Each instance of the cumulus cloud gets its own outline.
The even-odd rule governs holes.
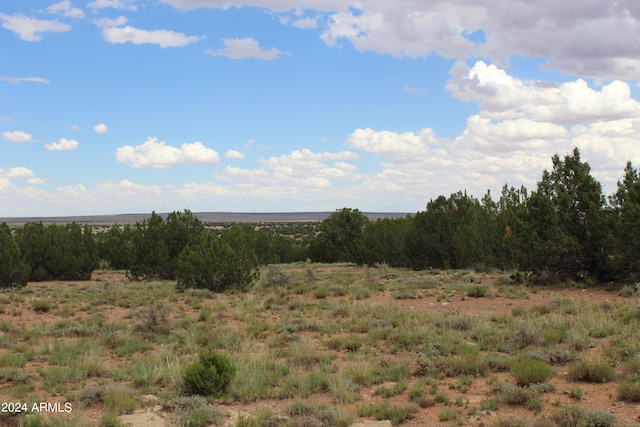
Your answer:
[[[71,26],[60,22],[56,20],[44,20],[32,18],[17,14],[12,15],[0,14],[0,19],[4,28],[13,32],[22,40],[33,42],[42,40],[41,33],[52,32],[66,32],[71,30]]]
[[[385,189],[389,198],[409,202],[465,189],[479,197],[489,188],[495,195],[504,184],[534,188],[543,170],[551,167],[550,157],[554,154],[568,153],[577,146],[591,166],[594,176],[603,183],[606,192],[613,191],[627,160],[640,165],[640,151],[636,148],[640,136],[640,105],[632,97],[627,82],[613,81],[596,90],[580,79],[560,84],[519,80],[498,67],[478,62],[472,67],[457,65],[453,68],[449,89],[457,99],[479,103],[480,111],[468,118],[464,132],[452,140],[437,137],[429,127],[416,132],[397,132],[386,130],[356,129],[346,141],[350,149],[380,157],[380,171],[363,176],[360,187],[364,193]]]
[[[106,124],[102,123],[98,123],[100,124],[96,124],[93,128],[94,132],[103,134],[108,132],[108,128]]]
[[[48,84],[51,82],[47,79],[38,77],[12,77],[7,76],[3,77],[0,77],[0,80],[8,81],[12,84],[19,84],[22,82],[32,82],[39,83]]]
[[[176,32],[168,30],[155,30],[149,31],[136,28],[129,26],[123,27],[107,27],[103,28],[102,33],[103,38],[108,42],[114,44],[130,43],[137,44],[156,44],[162,48],[173,47],[180,47],[203,40],[205,37],[193,36],[188,36],[183,33]]]
[[[64,0],[49,6],[46,10],[50,13],[62,15],[62,16],[74,19],[81,19],[85,17],[85,13],[82,9],[76,8],[71,6],[71,0]]]
[[[241,160],[245,158],[245,157],[244,153],[240,152],[239,151],[230,149],[225,152],[225,158],[233,160]]]
[[[493,118],[503,118],[529,117],[535,120],[563,124],[579,123],[598,120],[640,116],[640,103],[632,98],[629,85],[621,81],[614,81],[597,91],[589,87],[586,81],[581,79],[556,85],[521,80],[511,76],[495,65],[488,65],[481,61],[470,67],[458,62],[451,70],[451,79],[447,86],[454,98],[464,101],[478,101],[483,115]]]
[[[215,150],[205,147],[201,142],[187,143],[183,143],[179,148],[167,145],[164,141],[158,142],[156,137],[150,137],[142,144],[134,147],[129,145],[117,148],[116,153],[116,160],[121,163],[129,163],[131,167],[162,169],[178,165],[200,165],[215,164],[219,162],[219,155]]]
[[[403,2],[322,0],[253,0],[248,3],[244,0],[161,0],[177,8],[186,10],[201,7],[224,8],[250,5],[283,14],[300,11],[315,12],[323,14],[321,37],[331,47],[347,41],[357,49],[399,56],[424,57],[435,54],[450,58],[465,59],[472,57],[484,57],[504,66],[514,56],[545,59],[543,66],[575,75],[608,79],[635,80],[640,79],[640,49],[631,41],[640,38],[640,8],[636,0],[591,0],[581,3],[579,8],[570,2],[515,0],[506,3],[502,0],[460,0],[453,3],[445,0],[407,0]],[[293,20],[288,15],[281,21],[286,24],[298,22],[303,28],[313,24],[309,17]]]
[[[33,171],[25,167],[15,167],[11,168],[5,173],[3,175],[8,178],[22,178],[33,177],[34,175]]]
[[[236,38],[232,39],[223,39],[224,48],[216,50],[206,50],[207,53],[213,56],[223,56],[232,59],[237,59],[254,58],[266,60],[276,59],[283,54],[288,55],[288,53],[284,53],[273,47],[267,50],[263,50],[255,39],[251,38]]]
[[[44,144],[44,148],[51,151],[71,151],[76,150],[79,146],[79,142],[73,139],[69,139],[61,138],[58,142],[54,142],[49,144]]]
[[[2,135],[5,140],[9,142],[18,143],[24,143],[33,141],[32,135],[23,131],[5,131]]]

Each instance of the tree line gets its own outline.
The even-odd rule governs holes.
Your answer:
[[[480,200],[461,191],[447,197],[441,196],[428,202],[425,210],[405,218],[370,221],[359,211],[345,208],[335,213],[322,224],[320,233],[310,246],[311,259],[326,262],[346,261],[365,264],[386,263],[391,266],[418,269],[454,269],[467,268],[513,270],[519,271],[518,280],[534,280],[540,283],[571,280],[592,283],[604,281],[638,282],[640,273],[640,183],[638,172],[629,161],[615,192],[607,198],[603,193],[602,186],[591,174],[590,166],[580,158],[578,148],[563,158],[553,155],[551,171],[545,170],[534,191],[504,185],[499,199],[494,200],[488,191]]]
[[[588,163],[581,160],[579,150],[575,148],[569,156],[552,156],[552,170],[544,170],[535,190],[505,186],[496,201],[488,191],[480,200],[462,191],[428,201],[425,210],[403,218],[370,220],[357,209],[345,208],[336,211],[321,223],[317,234],[308,239],[298,239],[278,234],[271,229],[237,225],[220,232],[207,228],[191,211],[173,212],[165,218],[153,212],[149,218],[133,225],[114,225],[106,232],[94,236],[90,227],[75,224],[45,226],[41,223],[28,223],[12,232],[6,224],[0,224],[0,286],[24,286],[29,281],[58,279],[87,280],[101,261],[115,269],[126,270],[132,279],[152,279],[175,280],[180,288],[206,288],[218,291],[231,287],[244,287],[256,279],[257,266],[306,260],[317,262],[348,262],[370,265],[385,263],[391,266],[418,269],[457,269],[464,268],[516,270],[516,280],[534,280],[540,283],[571,280],[595,283],[599,281],[638,282],[640,273],[640,182],[638,172],[629,161],[615,192],[606,198],[601,185],[592,175]]]

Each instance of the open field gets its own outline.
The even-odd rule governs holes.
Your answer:
[[[22,418],[0,411],[0,426],[37,425],[82,426],[116,426],[120,414],[136,414],[170,426],[348,426],[357,421],[384,419],[406,426],[456,425],[461,426],[560,426],[581,408],[600,423],[584,425],[611,425],[614,416],[620,426],[638,424],[640,397],[640,307],[636,288],[582,289],[575,285],[558,288],[530,287],[514,284],[508,274],[466,271],[415,271],[377,267],[299,263],[263,268],[260,280],[247,292],[219,294],[198,290],[177,292],[173,282],[128,282],[123,272],[97,271],[88,282],[41,282],[0,293],[0,403],[50,403],[48,410]],[[231,357],[237,372],[228,391],[216,400],[184,395],[182,372],[206,346]]]

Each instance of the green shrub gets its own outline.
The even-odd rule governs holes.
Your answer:
[[[32,308],[35,312],[42,313],[46,313],[50,311],[52,307],[50,302],[49,302],[45,300],[33,300],[31,304]]]
[[[527,427],[528,425],[527,421],[514,414],[508,413],[506,414],[500,414],[497,421],[491,427]]]
[[[551,416],[552,420],[560,427],[610,427],[617,424],[617,418],[612,414],[601,411],[585,411],[583,408],[573,405],[555,410]]]
[[[485,285],[475,285],[468,287],[466,291],[467,296],[475,298],[479,298],[487,296],[489,292],[489,287]]]
[[[183,373],[184,389],[187,394],[212,395],[216,396],[225,392],[228,388],[234,376],[236,370],[227,356],[211,352],[206,351],[199,354],[199,359],[187,367]]]
[[[511,375],[513,376],[519,386],[527,386],[531,384],[546,382],[554,376],[554,372],[552,368],[542,361],[529,359],[525,359],[513,364],[510,370]]]
[[[583,418],[585,412],[583,408],[574,405],[570,405],[556,410],[552,413],[551,418],[557,426],[562,427],[580,427],[584,426],[584,422]]]
[[[601,411],[590,411],[585,413],[583,417],[586,427],[608,427],[613,426],[617,424],[617,418],[612,414],[607,412]]]
[[[617,393],[619,399],[625,401],[637,403],[640,402],[640,382],[636,381],[625,381],[618,386]]]
[[[369,416],[377,420],[390,420],[393,425],[397,425],[401,423],[412,416],[419,409],[414,405],[410,404],[403,407],[393,406],[386,400],[381,402],[363,406],[359,408],[358,413],[361,416]]]
[[[572,381],[583,381],[597,383],[606,383],[616,378],[615,369],[611,366],[605,363],[586,361],[588,360],[580,360],[569,367],[569,374]]]

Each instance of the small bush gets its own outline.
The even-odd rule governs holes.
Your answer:
[[[267,272],[265,276],[266,281],[266,285],[270,287],[279,287],[286,286],[289,282],[289,278],[286,273],[282,271],[282,269],[278,266],[273,265],[269,265]]]
[[[468,287],[466,291],[467,296],[474,298],[481,298],[487,296],[489,292],[489,287],[485,285],[475,285]]]
[[[569,374],[572,381],[583,381],[597,383],[606,383],[616,378],[615,369],[611,366],[605,363],[586,361],[588,360],[580,360],[569,367]]]
[[[583,417],[586,427],[608,427],[613,426],[617,424],[617,418],[612,414],[607,412],[599,411],[590,411],[585,413]]]
[[[92,406],[99,403],[103,401],[105,390],[104,386],[90,386],[78,391],[75,397],[76,401],[82,407]]]
[[[206,351],[199,354],[199,360],[193,363],[186,368],[183,375],[185,393],[189,394],[208,395],[218,395],[226,392],[235,374],[235,368],[231,363],[230,359],[226,356]]]
[[[551,418],[559,427],[610,427],[617,424],[617,418],[612,414],[601,411],[586,411],[582,408],[577,406],[572,405],[557,410],[553,412]]]
[[[514,414],[508,413],[506,414],[501,414],[496,422],[491,427],[527,427],[528,425],[527,421]]]
[[[510,370],[511,375],[515,378],[517,384],[521,386],[527,386],[531,384],[546,382],[554,376],[553,369],[548,365],[542,361],[529,359],[525,359],[513,364]]]
[[[617,393],[619,399],[624,401],[637,403],[640,402],[640,382],[636,381],[625,381],[618,386]]]
[[[361,406],[358,412],[359,416],[369,416],[377,420],[390,420],[393,425],[397,425],[412,417],[414,413],[418,411],[418,408],[414,405],[410,404],[403,407],[395,406],[391,406],[388,401]]]
[[[624,285],[618,292],[619,295],[623,297],[630,297],[636,295],[637,291],[636,287],[631,285]]]
[[[135,399],[133,390],[132,390],[125,386],[120,384],[115,384],[107,387],[105,390],[103,399],[106,411],[117,415],[128,414],[132,413],[136,408],[137,404]]]
[[[50,311],[52,307],[50,303],[48,301],[44,300],[34,300],[31,305],[33,310],[38,313],[46,313]]]

